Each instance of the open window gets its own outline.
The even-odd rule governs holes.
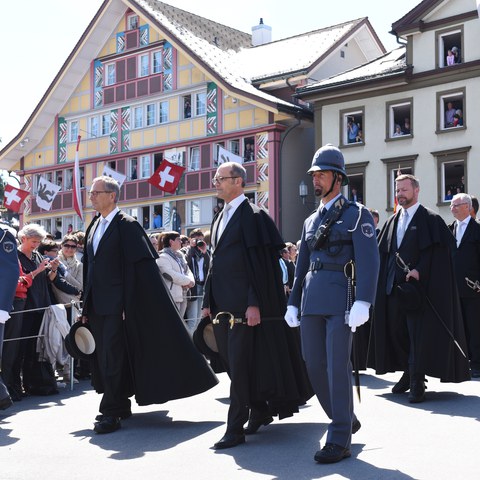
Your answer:
[[[452,197],[458,193],[466,193],[467,165],[467,159],[468,153],[471,147],[454,149],[432,152],[437,161],[437,205],[441,206],[449,203]]]
[[[255,160],[255,141],[254,137],[247,137],[243,139],[243,158],[244,162],[250,162]]]
[[[411,137],[413,135],[412,118],[413,118],[412,105],[413,99],[406,99],[401,101],[389,102],[386,105],[386,123],[387,129],[386,136],[387,140]]]
[[[464,43],[463,38],[464,38],[463,25],[455,28],[436,32],[436,49],[437,55],[436,64],[437,68],[447,67],[461,63],[462,63],[463,47]]]
[[[183,109],[183,118],[186,119],[191,118],[192,114],[191,99],[191,95],[186,95],[182,97]]]
[[[445,131],[450,131],[466,127],[465,108],[466,103],[465,98],[465,89],[463,88],[455,91],[443,92],[437,93],[437,133]]]
[[[200,147],[196,146],[197,147],[191,147],[189,151],[189,157],[188,170],[191,171],[196,171],[200,170]]]
[[[135,157],[128,159],[128,172],[127,176],[128,180],[137,180],[138,178],[138,159]]]
[[[195,93],[195,116],[199,116],[206,115],[206,92]]]
[[[340,111],[340,145],[345,146],[364,145],[364,107],[359,107],[358,109],[346,110]]]
[[[414,175],[415,172],[414,167],[415,162],[419,155],[415,154],[410,156],[396,157],[381,160],[387,167],[387,179],[386,177],[387,185],[387,211],[393,211],[395,204],[395,180],[398,175],[405,174],[410,174]]]
[[[366,168],[369,162],[365,162],[353,163],[346,166],[346,171],[349,181],[349,185],[345,186],[342,193],[350,200],[360,203],[365,204],[366,200],[365,196],[365,184]]]

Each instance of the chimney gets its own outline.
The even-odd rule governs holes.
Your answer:
[[[259,25],[252,27],[252,45],[257,46],[272,42],[272,28],[268,26],[263,23],[263,18],[260,18]]]

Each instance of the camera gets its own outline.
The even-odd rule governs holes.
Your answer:
[[[199,240],[196,242],[196,246],[202,248],[206,246],[206,245],[205,241],[201,240]]]

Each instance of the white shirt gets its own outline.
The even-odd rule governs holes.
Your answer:
[[[461,221],[457,220],[456,231],[457,248],[460,244],[462,239],[469,222],[471,220],[471,216],[469,214],[465,219]]]
[[[231,206],[231,208],[228,213],[228,217],[226,221],[226,223],[223,219],[222,221],[224,225],[223,230],[226,226],[234,214],[237,209],[243,202],[247,197],[242,193],[242,194],[237,197],[230,202],[229,201],[229,205]]]
[[[94,234],[92,241],[94,248],[95,253],[97,248],[100,242],[101,238],[109,226],[111,222],[115,216],[119,211],[119,207],[115,207],[106,217],[100,216],[99,222]],[[106,225],[104,229],[101,228],[101,224],[103,220],[106,220]]]

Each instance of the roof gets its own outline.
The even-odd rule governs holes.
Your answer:
[[[441,4],[449,0],[424,0],[412,9],[401,18],[392,24],[392,33],[400,35],[411,28],[413,26],[420,26],[422,19],[429,13],[436,8]]]
[[[330,77],[319,82],[297,89],[299,95],[316,92],[342,86],[346,84],[351,85],[361,82],[370,81],[377,79],[383,79],[405,73],[408,68],[406,61],[406,48],[402,46],[360,66],[336,75]]]

